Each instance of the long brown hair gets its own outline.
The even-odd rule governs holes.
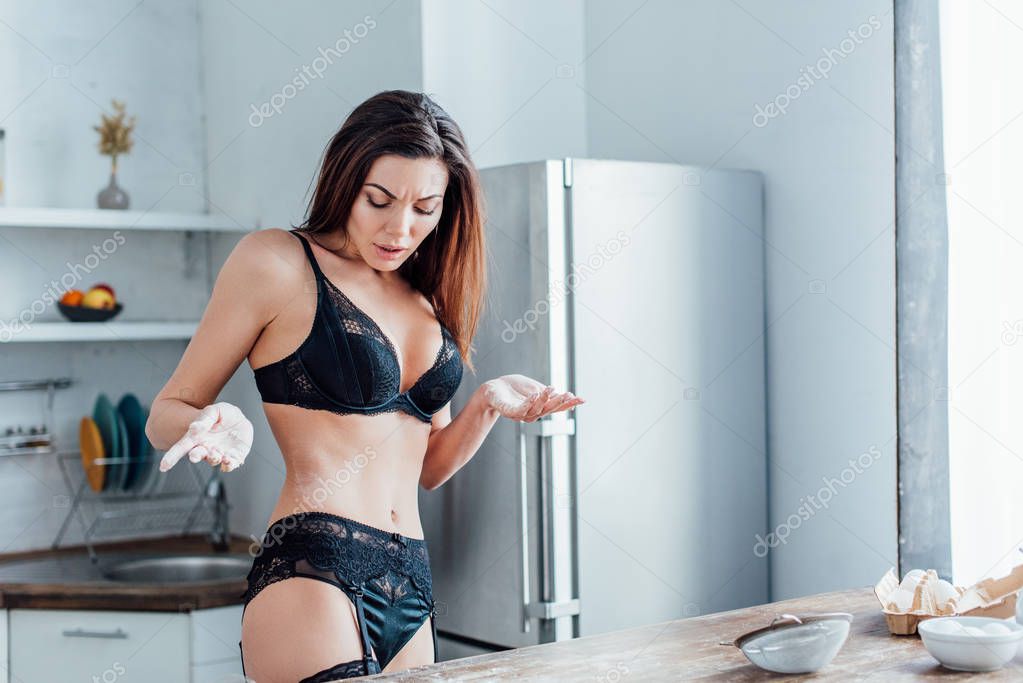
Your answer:
[[[384,154],[395,154],[411,159],[426,158],[437,159],[446,165],[449,175],[440,221],[418,248],[416,257],[407,259],[398,272],[431,302],[439,319],[450,331],[467,366],[473,371],[471,359],[472,341],[481,317],[486,284],[484,235],[485,211],[480,179],[459,126],[427,94],[402,90],[388,90],[372,96],[354,109],[325,148],[315,189],[309,204],[306,218],[297,229],[315,235],[340,230],[347,240],[347,225],[351,209],[375,160]]]

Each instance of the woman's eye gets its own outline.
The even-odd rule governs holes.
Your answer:
[[[386,208],[390,206],[390,203],[378,204],[372,201],[374,200],[367,198],[370,205],[376,208]],[[415,210],[420,214],[425,216],[429,216],[434,214],[435,210],[426,211],[416,208]]]

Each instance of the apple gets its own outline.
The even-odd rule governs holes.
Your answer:
[[[115,300],[108,290],[101,288],[91,288],[84,296],[81,302],[82,306],[90,308],[103,309],[113,309],[115,306]]]

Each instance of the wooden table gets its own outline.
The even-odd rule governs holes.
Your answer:
[[[872,680],[883,681],[938,678],[950,680],[1023,681],[1023,654],[999,671],[988,673],[957,673],[941,667],[926,650],[918,636],[891,636],[871,587],[799,598],[731,611],[683,619],[565,641],[446,661],[366,678],[384,680],[441,680],[482,681],[486,680],[587,681],[618,683],[652,680],[758,681],[765,680]],[[736,647],[718,645],[719,641],[731,641],[742,633],[766,625],[780,613],[850,612],[854,617],[849,638],[832,663],[814,675],[790,676],[771,674],[752,665]]]

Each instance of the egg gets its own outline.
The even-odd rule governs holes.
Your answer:
[[[937,633],[953,635],[951,634],[962,635],[963,628],[960,622],[939,620],[934,622],[932,626],[932,630]]]
[[[958,593],[950,582],[942,579],[936,582],[932,587],[932,593],[938,605],[943,607],[951,599],[958,597]]]
[[[1000,623],[990,623],[983,625],[982,630],[986,633],[992,635],[999,635],[1008,634],[1012,632],[1008,626]]]
[[[888,598],[889,605],[894,604],[896,612],[907,612],[913,605],[913,591],[909,591],[903,588],[896,588]]]
[[[926,573],[920,569],[914,569],[907,573],[900,584],[900,588],[911,593],[915,590],[916,586]]]

